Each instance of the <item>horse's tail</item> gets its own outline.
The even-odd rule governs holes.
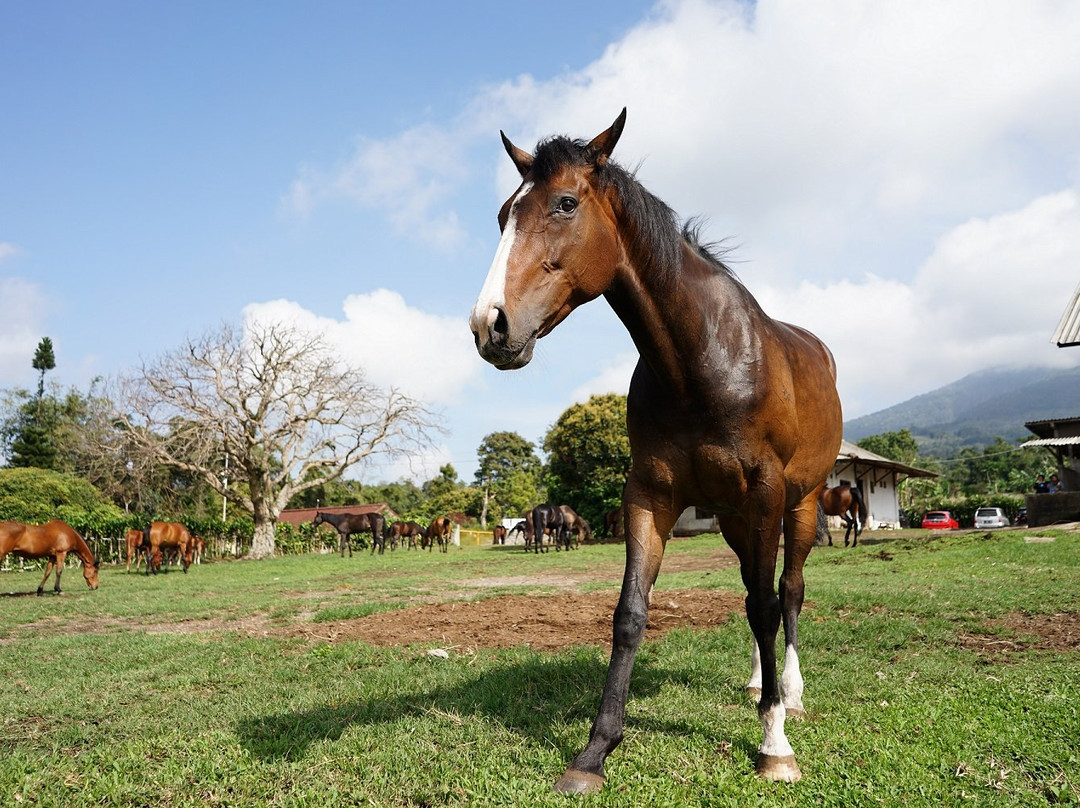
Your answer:
[[[817,504],[817,515],[815,541],[814,545],[821,546],[831,543],[826,516],[819,497]]]
[[[862,532],[865,527],[868,514],[864,498],[859,488],[853,485],[850,490],[853,504],[853,508],[856,524],[856,535]]]

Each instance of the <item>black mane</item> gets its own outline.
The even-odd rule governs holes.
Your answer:
[[[680,266],[682,246],[686,243],[700,256],[721,271],[735,277],[721,257],[725,252],[720,245],[704,243],[700,240],[701,220],[692,218],[680,227],[676,213],[662,200],[647,190],[636,178],[634,173],[609,160],[600,165],[595,165],[595,158],[586,141],[556,136],[538,143],[531,172],[539,183],[550,179],[562,166],[593,167],[596,185],[600,191],[613,190],[621,202],[626,219],[635,230],[633,237],[635,253],[644,266],[658,274],[670,273]]]

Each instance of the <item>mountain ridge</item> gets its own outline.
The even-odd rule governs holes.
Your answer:
[[[847,440],[856,441],[866,436],[909,429],[918,442],[921,453],[933,455],[948,454],[966,446],[980,446],[992,443],[997,436],[1009,441],[1032,436],[1023,424],[1030,421],[1080,417],[1080,365],[1066,369],[1037,366],[1022,368],[993,368],[978,371],[941,387],[879,411],[844,422],[844,433]]]

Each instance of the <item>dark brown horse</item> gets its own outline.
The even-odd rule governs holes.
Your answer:
[[[863,497],[859,489],[848,484],[843,484],[831,488],[823,489],[820,496],[820,502],[823,512],[827,515],[840,517],[845,529],[844,547],[849,546],[849,539],[854,529],[854,539],[851,546],[857,546],[858,537],[864,528],[867,515],[867,511]],[[827,543],[832,546],[831,533]]]
[[[508,541],[516,533],[520,533],[524,542],[527,552],[531,544],[531,528],[529,519],[523,519],[513,526],[507,533]]]
[[[600,706],[586,746],[555,785],[558,791],[581,793],[603,787],[604,761],[621,741],[631,670],[646,624],[650,593],[661,565],[666,539],[680,513],[694,505],[717,513],[724,537],[738,555],[747,595],[746,612],[761,662],[759,713],[764,736],[755,767],[763,778],[792,781],[801,776],[784,731],[785,716],[804,711],[797,651],[797,619],[804,599],[803,565],[815,539],[818,496],[841,444],[841,414],[832,355],[820,341],[804,329],[771,319],[718,257],[699,242],[693,227],[679,228],[672,210],[609,159],[624,128],[625,109],[612,126],[589,142],[557,137],[540,143],[534,156],[502,140],[523,181],[498,214],[503,236],[469,321],[480,356],[500,369],[521,368],[531,360],[537,340],[551,332],[575,307],[603,295],[630,333],[640,355],[629,389],[627,423],[633,464],[624,490],[627,559],[620,597],[614,616],[613,648]],[[786,649],[781,693],[777,673],[776,633],[783,620]],[[775,576],[781,530],[786,544],[778,597]]]
[[[570,537],[573,536],[573,547],[578,547],[582,541],[591,541],[592,533],[588,522],[569,506],[561,505],[559,507],[563,517],[563,524],[566,540],[566,548],[570,549]]]
[[[191,564],[194,550],[192,538],[187,528],[181,523],[173,522],[153,521],[144,531],[143,543],[147,546],[148,562],[146,575],[153,571],[155,575],[162,567],[162,562],[165,554],[177,553],[181,561],[183,570],[186,575]]]
[[[131,528],[126,531],[125,537],[126,551],[126,561],[127,559],[126,571],[130,573],[132,562],[134,559],[135,563],[136,573],[138,573],[140,564],[149,564],[149,543],[144,544],[145,535],[144,531],[136,528]]]
[[[87,544],[77,532],[63,521],[53,520],[41,526],[29,525],[14,521],[0,521],[0,560],[10,553],[25,559],[48,558],[44,576],[37,590],[37,595],[42,596],[45,584],[55,567],[54,593],[61,594],[61,576],[67,554],[74,553],[82,560],[84,577],[91,591],[99,587],[98,565]]]
[[[507,528],[503,525],[494,525],[492,530],[493,538],[493,545],[505,545],[507,533]]]
[[[436,517],[429,525],[426,536],[427,545],[429,552],[437,541],[441,552],[448,552],[449,543],[452,532],[453,525],[450,519],[446,517]]]
[[[325,522],[335,528],[339,535],[339,548],[343,558],[347,546],[350,559],[352,555],[351,536],[354,534],[364,534],[370,532],[372,536],[371,554],[377,549],[381,555],[384,551],[384,531],[385,519],[380,513],[351,514],[347,513],[334,514],[317,511],[312,524],[317,527]]]
[[[553,543],[557,550],[561,550],[563,546],[562,534],[564,529],[563,514],[559,507],[551,504],[541,504],[534,507],[530,515],[529,521],[532,527],[534,553],[548,552],[544,540],[545,532],[549,532]],[[565,545],[569,550],[569,541]]]

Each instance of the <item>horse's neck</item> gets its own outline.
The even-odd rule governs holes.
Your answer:
[[[92,565],[95,561],[91,550],[81,535],[75,532],[74,539],[75,537],[73,552],[86,564]]]
[[[615,281],[605,296],[633,339],[641,357],[656,378],[675,392],[685,392],[691,382],[687,377],[688,369],[716,365],[733,366],[753,352],[756,341],[749,321],[757,312],[756,306],[747,306],[748,293],[736,280],[700,257],[687,243],[681,252],[681,266],[668,268],[662,273],[633,260],[620,268]]]

